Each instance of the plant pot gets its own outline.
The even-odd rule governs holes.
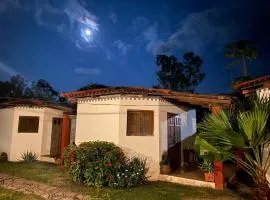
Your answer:
[[[160,165],[160,173],[163,174],[170,174],[171,173],[171,169],[169,165]]]
[[[208,182],[214,182],[214,173],[207,172],[209,173],[204,173],[205,181]]]

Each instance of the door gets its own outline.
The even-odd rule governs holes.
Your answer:
[[[173,171],[177,170],[181,165],[181,120],[180,116],[176,114],[168,113],[167,117],[168,131],[168,157],[170,162],[170,166]]]
[[[51,141],[50,156],[53,157],[60,157],[61,153],[61,145],[62,127],[62,118],[53,118],[52,121],[52,128]]]

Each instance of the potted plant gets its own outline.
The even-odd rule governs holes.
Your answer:
[[[205,181],[210,182],[214,182],[214,167],[212,161],[213,160],[205,159],[204,160],[199,166],[200,170],[202,170],[204,173]]]
[[[164,151],[162,155],[162,157],[160,163],[160,173],[163,174],[169,174],[171,173],[171,169],[169,163],[168,155],[166,151]]]

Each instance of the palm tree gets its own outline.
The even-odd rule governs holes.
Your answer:
[[[216,114],[209,114],[199,126],[200,133],[197,139],[201,153],[210,153],[214,151],[220,152],[220,155],[224,154],[229,158],[237,161],[240,165],[253,179],[256,185],[256,196],[260,199],[267,199],[267,193],[269,196],[270,192],[269,183],[266,176],[269,171],[270,165],[270,151],[267,150],[270,144],[270,111],[270,100],[262,99],[254,99],[248,101],[248,109],[244,108],[243,106],[221,111]],[[243,152],[243,159],[241,159],[232,152],[236,149],[241,149]]]
[[[228,66],[237,65],[242,64],[243,72],[243,76],[247,76],[248,75],[247,68],[247,62],[250,61],[255,60],[257,57],[258,52],[256,48],[253,43],[247,40],[240,40],[231,43],[225,46],[224,51],[224,55],[226,58],[230,58],[235,60],[227,65]]]

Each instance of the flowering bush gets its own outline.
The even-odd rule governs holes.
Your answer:
[[[130,187],[139,184],[141,184],[147,180],[145,175],[147,171],[144,160],[140,160],[136,158],[129,160],[126,158],[122,150],[117,146],[112,143],[106,142],[94,141],[96,142],[89,142],[83,143],[78,146],[69,146],[66,150],[64,154],[64,161],[65,165],[68,169],[74,181],[78,182],[82,182],[87,185],[92,186],[102,186],[119,187],[121,188],[126,187]]]
[[[70,144],[64,151],[63,155],[64,165],[65,167],[70,168],[72,164],[72,163],[76,161],[76,152],[78,148],[75,144]]]
[[[120,171],[118,172],[117,173],[113,180],[113,181],[110,182],[110,186],[112,187],[123,188],[128,188],[137,185],[142,184],[147,181],[147,179],[146,174],[148,170],[146,167],[146,162],[145,160],[141,160],[137,158],[133,158],[124,165],[122,167]]]

